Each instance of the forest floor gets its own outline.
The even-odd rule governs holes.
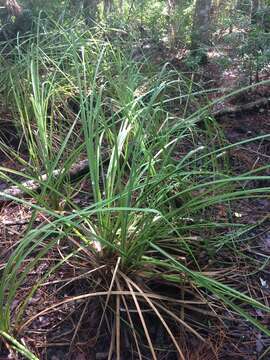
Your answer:
[[[96,345],[95,333],[97,325],[96,306],[94,302],[88,310],[88,320],[82,329],[78,330],[77,324],[81,317],[75,309],[75,305],[63,307],[59,310],[41,316],[34,320],[25,331],[21,340],[40,355],[42,360],[61,360],[70,358],[76,360],[106,359],[109,355],[106,349],[109,343],[105,333],[103,340]],[[211,320],[211,326],[204,328],[205,337],[212,342],[212,348],[203,345],[194,352],[195,343],[189,342],[183,333],[180,337],[186,345],[186,360],[236,359],[251,360],[259,359],[264,360],[270,359],[270,352],[266,353],[270,348],[270,341],[260,331],[249,325],[247,321],[241,320],[236,317],[234,321],[228,321],[229,314],[224,313],[222,318]],[[257,258],[263,265],[259,271],[248,275],[249,268],[240,256],[233,270],[235,282],[247,289],[250,296],[268,305],[270,301],[270,274],[269,270],[270,252],[270,198],[263,199],[247,199],[239,201],[233,211],[236,218],[240,217],[242,223],[252,224],[261,221],[261,225],[254,230],[252,243],[243,243],[242,254],[248,257]],[[270,133],[270,105],[222,116],[217,120],[225,138],[229,143],[233,143],[251,138],[255,136]],[[19,241],[22,234],[27,227],[31,217],[31,210],[21,205],[8,202],[1,204],[0,215],[0,269],[4,268],[6,260]],[[235,174],[247,172],[259,166],[268,165],[270,160],[270,140],[265,140],[245,144],[233,149],[230,155],[232,172]],[[65,287],[64,293],[54,293],[54,285],[76,274],[66,274],[64,266],[60,272],[53,277],[47,285],[40,287],[28,306],[26,316],[30,318],[45,307],[49,307],[63,297],[73,295],[75,291],[71,283],[69,288]],[[221,87],[225,89],[233,89],[241,76],[239,67],[236,62],[231,68],[225,70],[220,67],[215,60],[216,53],[211,55],[209,63],[200,69],[199,77],[206,83],[210,81],[212,87]],[[270,98],[270,89],[263,86],[259,86],[251,90],[218,104],[216,108],[228,107],[246,104],[263,97]],[[36,283],[49,267],[54,258],[59,256],[60,249],[56,249],[51,252],[50,257],[46,257],[29,279],[26,288],[20,289],[22,294]],[[163,332],[155,324],[150,331],[160,345],[166,345]],[[216,208],[215,218],[226,218],[226,208],[222,204]],[[258,309],[256,315],[266,327],[270,328],[270,316],[264,318]],[[170,60],[174,67],[182,67],[181,60],[174,54]],[[13,167],[12,160],[2,156],[1,161],[3,166]],[[173,352],[169,352],[159,359],[178,359]],[[7,348],[6,353],[0,354],[0,360],[12,359]],[[40,223],[48,220],[43,213],[35,220]],[[2,115],[7,118],[11,116],[2,105]],[[227,249],[219,257],[225,259],[230,256]],[[122,356],[123,360],[130,358],[127,341],[127,354]],[[269,77],[269,72],[261,73],[261,79]],[[205,263],[210,266],[210,259],[205,259]],[[219,94],[210,96],[211,100]],[[78,331],[80,336],[73,336]],[[18,293],[18,302],[21,297]],[[208,313],[203,316],[208,317]]]

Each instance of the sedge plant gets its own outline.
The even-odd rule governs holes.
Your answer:
[[[65,306],[83,303],[84,307],[73,335],[71,346],[83,325],[90,301],[96,301],[100,307],[96,337],[105,326],[111,333],[109,357],[120,359],[122,349],[121,334],[126,333],[139,359],[143,359],[146,347],[150,358],[158,359],[159,351],[152,337],[146,310],[160,323],[181,359],[186,358],[174,331],[176,324],[200,341],[205,341],[199,329],[191,325],[184,316],[190,309],[200,311],[206,308],[214,314],[223,307],[241,316],[269,336],[269,330],[248,312],[248,307],[270,312],[267,306],[230,285],[223,282],[220,274],[230,273],[231,266],[208,273],[203,269],[199,255],[202,249],[214,257],[224,247],[235,248],[248,228],[244,225],[212,218],[210,210],[221,204],[230,211],[234,201],[269,196],[270,187],[246,188],[247,182],[269,180],[268,176],[258,175],[261,169],[252,170],[241,175],[233,176],[225,168],[227,150],[248,142],[266,139],[270,135],[263,135],[235,144],[224,144],[216,148],[201,143],[201,139],[207,139],[197,125],[199,117],[204,118],[209,104],[190,116],[183,105],[185,116],[181,118],[168,111],[166,90],[172,86],[172,73],[165,67],[151,78],[144,89],[145,80],[142,68],[127,54],[110,42],[96,39],[89,31],[87,41],[59,26],[57,29],[65,43],[66,54],[58,61],[38,45],[30,54],[29,86],[23,92],[14,84],[14,100],[28,150],[32,160],[30,178],[38,179],[35,170],[48,172],[47,182],[40,181],[40,193],[30,193],[36,202],[5,195],[7,199],[32,208],[33,213],[42,213],[49,221],[37,227],[29,227],[7,260],[2,275],[0,289],[0,333],[30,360],[36,358],[9,337],[26,331],[37,318]],[[62,298],[59,289],[54,290],[58,300],[29,317],[25,314],[30,300],[44,283],[50,284],[51,276],[70,266],[76,270],[75,276],[60,280],[60,289],[73,283],[75,290],[78,279],[84,282],[83,291]],[[63,185],[73,161],[83,156],[88,160],[88,169],[85,178],[89,184],[88,203],[81,208],[63,193]],[[53,114],[57,113],[59,102],[53,99],[66,99],[67,93],[79,107],[69,130],[62,128],[60,145],[55,137]],[[12,305],[28,276],[43,259],[57,249],[61,255],[40,277],[33,288],[21,298],[17,310]],[[47,189],[64,200],[63,212],[59,212],[45,197]],[[45,83],[41,83],[40,63],[44,60],[55,68]],[[65,170],[58,180],[53,177],[53,171],[60,166]],[[164,286],[180,295],[165,295],[160,289]],[[69,145],[78,124],[79,129],[71,152]],[[37,50],[43,53],[42,59],[31,59]],[[179,95],[191,100],[192,92],[187,84],[188,93]],[[25,107],[25,101],[30,91],[32,101]],[[34,123],[36,128],[36,138],[30,132]],[[1,173],[6,175],[12,171],[2,168]],[[63,61],[68,57],[69,69]],[[184,154],[180,151],[183,147],[187,149]]]

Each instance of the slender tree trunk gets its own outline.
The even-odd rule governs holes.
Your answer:
[[[269,5],[265,5],[263,8],[263,13],[261,23],[262,21],[262,26],[264,31],[268,33],[270,32],[270,2]]]
[[[211,23],[211,25],[214,29],[217,25],[219,16],[220,3],[220,0],[213,0],[212,3],[210,11]]]
[[[177,10],[177,8],[179,4],[179,0],[167,0],[167,4],[169,23],[169,40],[171,47],[175,45],[176,38],[177,34],[177,24],[175,18],[175,14]]]
[[[196,0],[195,9],[193,19],[192,39],[191,48],[192,50],[196,50],[202,47],[203,48],[207,47],[209,44],[210,30],[209,32],[210,22],[210,13],[212,1],[210,0]]]
[[[257,15],[259,8],[259,0],[252,0],[251,5],[251,22],[252,24],[256,24],[258,21],[258,13]]]
[[[113,1],[114,0],[104,0],[103,6],[105,18],[106,17],[112,12],[114,6]]]

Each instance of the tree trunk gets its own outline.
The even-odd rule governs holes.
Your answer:
[[[98,0],[83,0],[83,8],[85,16],[85,20],[87,25],[91,26],[95,25],[97,20],[98,14]]]
[[[192,36],[191,49],[193,50],[197,50],[200,48],[204,48],[208,46],[209,44],[209,39],[210,33],[209,29],[210,23],[210,13],[212,1],[210,0],[196,0],[195,11],[194,10],[193,23]]]
[[[179,4],[179,0],[167,0],[168,17],[169,21],[169,39],[170,45],[172,48],[175,44],[177,33],[177,24],[175,18],[175,14],[178,9]]]
[[[219,14],[220,4],[220,0],[213,0],[212,3],[210,11],[211,22],[211,26],[214,28],[216,28],[218,22]]]
[[[244,14],[248,15],[250,11],[250,7],[251,5],[250,0],[237,0],[235,8],[236,10],[242,12]]]
[[[16,0],[1,0],[0,2],[0,6],[5,6],[8,12],[11,16],[19,16],[22,12],[22,8]]]
[[[81,13],[84,15],[86,24],[92,26],[90,25],[95,25],[97,19],[98,13],[98,0],[71,0],[71,7],[73,11],[74,16]]]
[[[252,0],[251,5],[251,24],[256,24],[258,20],[259,1],[260,0]]]
[[[262,25],[264,32],[269,33],[270,31],[270,4],[266,6],[264,6],[263,11],[262,19],[261,22],[262,20]]]

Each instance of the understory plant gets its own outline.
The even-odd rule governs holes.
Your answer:
[[[16,76],[16,63],[10,76],[16,120],[28,160],[23,162],[22,150],[4,149],[17,157],[19,163],[30,166],[25,170],[1,169],[1,177],[20,187],[21,183],[11,176],[15,174],[38,183],[38,191],[27,191],[33,200],[15,197],[2,192],[2,196],[32,210],[32,219],[30,224],[8,257],[1,273],[0,294],[0,333],[13,348],[31,360],[37,357],[17,342],[36,319],[66,306],[78,310],[80,315],[72,337],[71,347],[87,319],[88,305],[94,300],[98,304],[96,338],[106,327],[111,334],[107,358],[120,358],[123,345],[121,335],[126,334],[137,357],[142,360],[146,352],[154,359],[158,358],[159,350],[151,336],[148,313],[161,324],[180,359],[185,359],[185,354],[175,330],[177,326],[201,342],[205,341],[199,327],[188,320],[188,311],[218,315],[227,309],[234,316],[239,315],[269,337],[270,331],[250,313],[248,309],[255,308],[268,314],[269,307],[254,299],[225,280],[239,252],[243,237],[254,225],[245,225],[232,220],[233,204],[241,200],[269,196],[270,188],[266,186],[253,188],[247,186],[248,182],[269,180],[269,176],[259,175],[262,169],[256,169],[234,177],[228,169],[228,153],[232,148],[254,141],[262,141],[270,136],[263,135],[234,144],[211,141],[216,135],[217,124],[207,113],[210,103],[195,112],[189,112],[190,103],[195,103],[192,83],[168,69],[166,65],[157,73],[144,75],[145,64],[135,62],[130,55],[101,37],[97,39],[91,32],[72,32],[59,26],[53,37],[57,43],[61,37],[61,51],[47,47],[49,41],[38,33],[38,41],[23,53],[18,54],[29,66],[23,77]],[[81,159],[88,160],[83,180],[89,185],[83,206],[76,202],[81,182],[75,183],[69,178],[69,169]],[[55,301],[29,316],[26,310],[31,306],[31,300],[44,285],[52,286]],[[230,250],[232,258],[227,264],[210,270],[200,256],[202,252],[214,259],[222,249]],[[22,295],[21,291],[38,265],[51,256],[50,264],[27,292]],[[182,114],[175,114],[167,109],[170,101],[178,101]],[[215,217],[217,206],[223,206],[227,214],[226,220]],[[169,96],[171,89],[180,89],[177,98]],[[40,214],[45,221],[36,226],[32,225]],[[65,296],[61,291],[72,286],[72,293]],[[61,270],[64,274],[59,282],[54,280]],[[14,309],[13,302],[19,300],[19,304]],[[39,174],[47,174],[45,181]]]

